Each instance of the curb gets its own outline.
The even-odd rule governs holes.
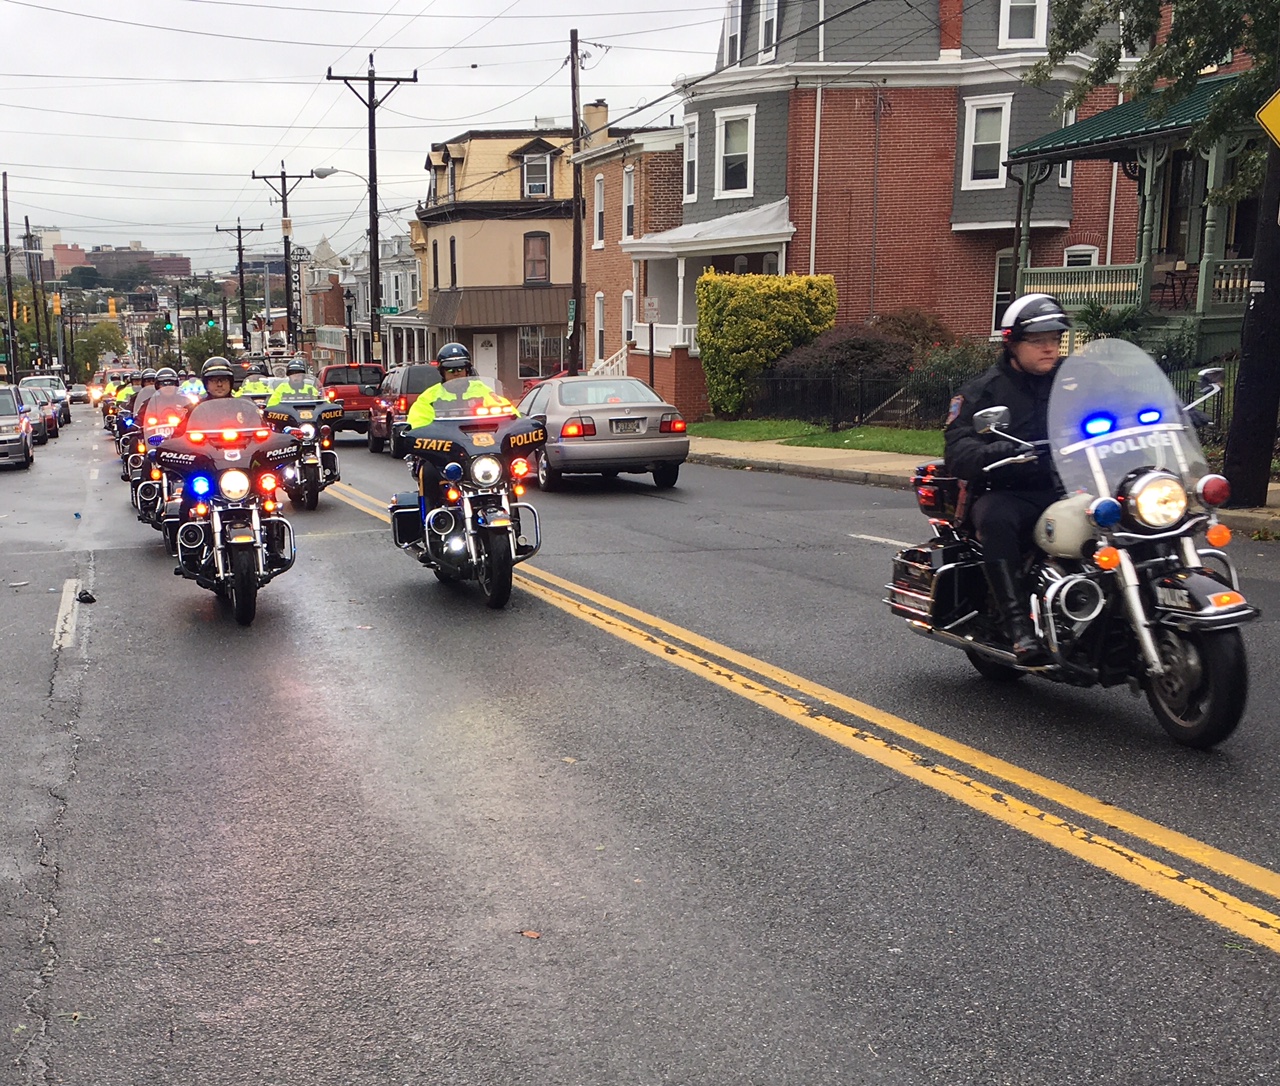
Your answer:
[[[867,485],[904,490],[913,489],[913,479],[898,474],[831,467],[818,467],[784,461],[732,456],[715,453],[689,453],[688,462],[725,468],[760,471],[861,485]],[[1218,519],[1233,531],[1243,533],[1268,532],[1280,539],[1280,509],[1265,509],[1219,510]]]

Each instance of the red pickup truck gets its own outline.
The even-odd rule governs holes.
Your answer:
[[[323,367],[318,373],[318,382],[322,392],[330,401],[342,401],[344,415],[333,425],[336,430],[353,430],[364,435],[369,429],[370,410],[376,401],[379,386],[386,372],[381,365],[373,363],[342,364]]]

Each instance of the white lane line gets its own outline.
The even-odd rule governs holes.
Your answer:
[[[53,646],[55,651],[74,645],[79,603],[77,599],[78,581],[70,578],[64,584],[55,631]]]
[[[917,544],[904,541],[883,537],[853,533],[847,533],[850,538],[885,544],[901,547],[907,547],[914,546]]]
[[[96,480],[99,475],[99,468],[91,468],[89,474],[90,480]]]

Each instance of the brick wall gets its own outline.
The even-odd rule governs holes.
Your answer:
[[[685,347],[673,347],[670,355],[655,355],[653,362],[653,388],[665,401],[674,405],[687,420],[698,421],[710,412],[704,374],[700,359],[691,356]],[[630,351],[628,357],[628,374],[649,384],[650,378],[648,351]]]

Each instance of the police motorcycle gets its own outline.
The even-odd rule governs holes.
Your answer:
[[[296,459],[294,440],[269,428],[256,405],[247,399],[225,398],[205,400],[191,408],[184,427],[155,446],[155,467],[179,480],[164,503],[163,528],[179,561],[174,572],[231,601],[237,623],[246,626],[254,621],[258,589],[293,566],[296,555],[293,528],[279,512],[278,491],[281,468]]]
[[[156,447],[173,435],[181,427],[193,405],[191,398],[174,387],[160,387],[147,402],[138,417],[142,434],[128,460],[132,503],[137,511],[138,519],[160,531],[164,529],[163,517],[165,506],[178,481],[159,467],[156,458]]]
[[[530,457],[545,443],[545,428],[534,420],[518,416],[510,403],[498,397],[467,397],[473,378],[464,377],[444,382],[442,388],[457,398],[435,400],[436,417],[429,425],[406,431],[401,443],[411,458],[424,461],[438,472],[438,481],[429,467],[418,472],[419,490],[396,494],[390,507],[394,545],[415,556],[443,582],[477,581],[489,608],[503,608],[511,597],[513,566],[534,556],[541,546],[540,525],[536,508],[520,499],[531,470]]]
[[[965,524],[966,488],[962,481],[944,476],[941,461],[922,465],[915,474],[918,503],[934,530],[933,540],[898,552],[886,604],[917,633],[965,651],[974,667],[987,679],[1012,682],[1028,672],[1077,687],[1127,685],[1144,693],[1160,725],[1177,743],[1205,749],[1229,737],[1241,719],[1247,699],[1248,669],[1240,627],[1260,613],[1244,599],[1233,563],[1222,549],[1232,535],[1215,514],[1231,495],[1227,479],[1210,472],[1193,425],[1194,409],[1221,390],[1222,369],[1201,371],[1204,395],[1184,408],[1155,361],[1134,344],[1108,338],[1092,342],[1062,362],[1055,373],[1048,406],[1049,453],[1066,496],[1047,507],[1035,526],[1036,549],[1022,570],[1035,631],[1047,654],[1039,663],[1017,664],[985,583],[981,546]],[[973,415],[979,430],[1028,447],[1005,432],[1009,409],[993,406]],[[987,468],[1034,461],[1037,452],[1029,449]]]
[[[333,423],[343,416],[343,403],[310,396],[291,396],[287,391],[282,400],[264,409],[264,416],[273,428],[293,438],[297,444],[297,463],[282,469],[280,482],[294,507],[310,511],[317,507],[319,494],[331,484],[340,480],[338,457],[333,447]]]

